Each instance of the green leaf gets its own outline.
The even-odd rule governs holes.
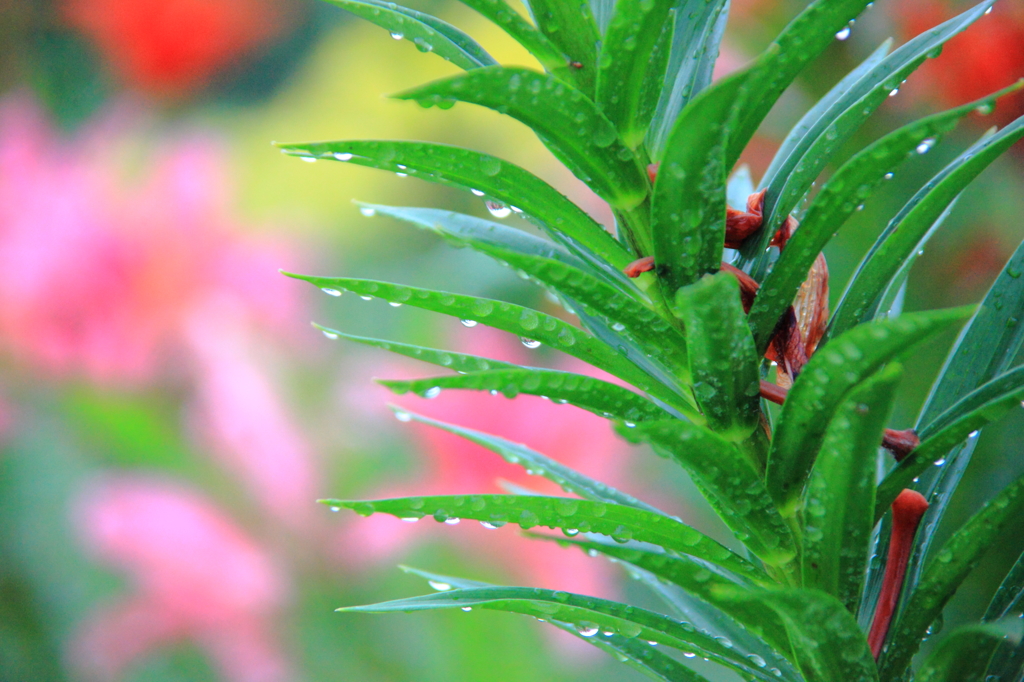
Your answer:
[[[690,100],[710,85],[714,63],[718,59],[719,48],[725,28],[729,5],[728,0],[682,0],[673,12],[673,41],[661,94],[651,123],[646,145],[652,160],[661,162],[666,142],[680,112]]]
[[[683,321],[686,329],[686,341],[695,396],[710,428],[726,439],[737,441],[746,439],[760,425],[759,386],[759,360],[741,303],[738,281],[731,273],[719,272],[678,290],[676,298],[677,314]]]
[[[528,51],[548,70],[568,77],[572,75],[565,59],[560,50],[529,22],[503,0],[461,0],[461,2],[475,10],[496,24]]]
[[[785,401],[770,452],[767,470],[767,487],[786,517],[795,513],[805,480],[813,464],[831,419],[852,388],[879,370],[882,365],[911,351],[920,343],[966,318],[974,308],[965,307],[907,314],[897,318],[877,321],[861,325],[833,340],[814,354],[794,384]]]
[[[725,194],[727,169],[723,152],[731,124],[742,103],[747,84],[760,74],[756,67],[730,76],[700,94],[679,115],[669,137],[653,190],[651,221],[655,259],[660,277],[669,292],[696,281],[704,274],[717,272],[720,266],[724,241],[726,202]]]
[[[879,679],[867,642],[853,616],[833,597],[816,590],[798,588],[742,591],[734,588],[721,597],[743,603],[753,603],[771,610],[781,619],[793,644],[792,655],[807,682],[871,682]]]
[[[983,618],[984,621],[990,622],[1015,613],[1024,613],[1024,609],[1021,608],[1021,594],[1024,589],[1024,553],[1022,553],[1006,575],[993,596]]]
[[[600,196],[617,208],[628,209],[640,204],[647,195],[647,179],[634,154],[618,137],[614,126],[584,93],[554,76],[518,67],[488,67],[423,85],[394,95],[396,99],[415,100],[422,106],[445,106],[457,100],[481,105],[509,115],[530,127],[565,165]]]
[[[403,38],[414,43],[420,51],[434,53],[465,70],[496,65],[496,61],[469,36],[447,23],[430,15],[380,0],[327,0],[332,3],[391,32],[392,37]]]
[[[919,647],[927,629],[941,613],[943,608],[962,582],[973,569],[986,551],[994,545],[1004,533],[1005,527],[1019,516],[1024,506],[1024,476],[1021,476],[999,493],[968,521],[942,546],[929,563],[919,584],[910,597],[890,631],[888,645],[878,663],[882,679],[897,679],[907,667]]]
[[[894,131],[859,152],[838,170],[815,198],[800,227],[789,240],[758,292],[749,316],[757,348],[762,351],[767,348],[778,320],[792,302],[815,259],[835,233],[884,180],[892,177],[892,173],[919,145],[930,139],[934,141],[955,127],[959,120],[977,108],[989,105],[1006,90],[981,100],[924,118]]]
[[[899,463],[879,485],[876,517],[880,517],[903,488],[910,486],[914,478],[934,463],[945,458],[950,449],[964,441],[969,435],[999,418],[1019,405],[1024,396],[1024,367],[1018,367],[984,384],[961,399],[919,432],[921,443],[912,453]]]
[[[495,369],[516,369],[520,366],[488,358],[442,350],[434,349],[398,342],[353,335],[314,323],[314,327],[322,331],[327,338],[334,340],[343,339],[378,348],[443,367],[462,373],[485,371]]]
[[[632,507],[656,514],[666,515],[662,511],[629,495],[588,477],[545,456],[523,445],[489,434],[431,419],[399,408],[402,418],[433,426],[461,437],[494,452],[510,463],[522,466],[532,473],[539,475],[561,486],[565,491],[593,501],[610,503]]]
[[[402,518],[420,518],[432,515],[438,522],[453,519],[473,519],[496,526],[511,522],[525,529],[541,526],[562,529],[569,532],[598,533],[622,542],[633,540],[652,543],[670,550],[702,559],[754,581],[768,580],[758,568],[717,542],[677,520],[659,514],[628,506],[572,498],[508,495],[460,495],[453,496],[416,497],[367,501],[323,500],[328,506],[349,508],[364,516],[377,512],[390,514]]]
[[[658,643],[688,652],[692,652],[738,671],[748,678],[776,682],[778,678],[715,639],[698,631],[691,625],[652,611],[607,600],[564,592],[522,587],[491,587],[450,590],[428,595],[364,606],[347,607],[337,610],[348,612],[381,613],[459,608],[484,609],[524,614],[549,621],[572,624],[583,636],[594,637],[600,632],[613,632],[629,639]]]
[[[803,586],[822,590],[838,598],[851,613],[855,613],[861,597],[874,519],[874,491],[879,446],[894,400],[896,387],[902,376],[902,367],[894,362],[851,391],[830,424],[804,494],[802,509],[803,543]]]
[[[283,152],[303,157],[335,160],[406,174],[426,180],[473,190],[520,209],[535,219],[557,239],[560,235],[578,256],[592,263],[606,263],[618,271],[636,259],[586,213],[554,188],[522,168],[489,155],[451,146],[420,142],[396,141],[334,141],[330,142],[286,144],[279,145]]]
[[[750,273],[756,279],[762,279],[767,263],[764,255],[770,239],[834,154],[909,75],[930,56],[936,56],[945,42],[965,29],[981,16],[996,0],[985,0],[980,4],[958,16],[919,35],[890,54],[850,87],[821,115],[801,138],[801,142],[777,169],[770,181],[762,181],[768,188],[764,208],[764,227],[756,238],[748,240],[742,251],[746,262],[756,262]]]
[[[649,69],[653,68],[652,55],[668,23],[669,12],[676,0],[618,0],[601,48],[596,91],[596,103],[618,129],[619,135],[628,147],[634,149],[643,141],[649,120],[641,117],[643,90]],[[664,79],[664,72],[656,74],[659,85]]]
[[[412,392],[423,397],[433,397],[448,389],[463,389],[501,393],[507,398],[513,398],[520,394],[545,396],[557,404],[570,404],[606,418],[635,422],[670,418],[666,412],[641,396],[617,385],[583,375],[555,370],[529,368],[525,369],[515,368],[411,380],[379,380],[377,381],[397,394]]]
[[[654,678],[668,682],[708,682],[705,678],[701,677],[670,657],[656,649],[649,643],[615,633],[604,633],[600,636],[584,636],[574,625],[557,621],[547,621],[552,625],[602,650],[613,654],[620,661]],[[399,566],[404,572],[422,577],[432,585],[447,585],[451,588],[463,589],[499,587],[492,584],[423,571],[405,566]]]
[[[574,83],[589,96],[593,97],[597,72],[597,51],[601,39],[588,2],[584,0],[530,0],[528,6],[538,28],[564,55],[566,62],[579,64],[581,68],[572,68]]]
[[[733,165],[773,105],[801,71],[835,41],[835,34],[847,26],[849,21],[859,15],[868,4],[870,0],[815,0],[789,24],[757,60],[764,66],[763,76],[757,80],[751,93],[749,102],[757,103],[745,111],[729,141],[729,148],[726,158],[729,168]]]
[[[919,191],[892,220],[860,264],[831,320],[830,327],[839,333],[853,326],[874,310],[873,306],[878,296],[899,270],[904,261],[916,251],[930,228],[955,198],[980,172],[1024,135],[1024,116],[1002,130],[973,146],[948,165]]]
[[[1006,641],[1015,645],[1020,642],[1024,627],[1019,618],[1011,618],[996,624],[977,624],[960,627],[941,640],[935,649],[928,657],[914,677],[915,682],[982,682],[993,679],[987,676],[987,667],[998,646]]]
[[[680,400],[675,394],[667,395],[663,387],[606,345],[585,332],[555,317],[527,308],[500,301],[411,287],[373,280],[317,277],[283,273],[291,277],[309,282],[323,289],[352,292],[364,297],[370,296],[394,303],[404,304],[480,323],[539,342],[578,358],[653,393],[675,402]]]
[[[695,483],[721,518],[752,553],[769,565],[778,566],[791,561],[796,555],[795,543],[789,528],[780,515],[753,465],[736,445],[703,428],[687,422],[673,420],[669,421],[639,423],[634,428],[621,428],[617,431],[631,443],[646,443],[673,459],[686,469]]]

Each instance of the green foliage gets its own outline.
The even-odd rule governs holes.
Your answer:
[[[513,441],[395,409],[400,421],[426,424],[466,439],[561,486],[567,496],[473,494],[366,501],[324,500],[329,506],[404,518],[556,529],[559,534],[527,533],[617,562],[666,601],[666,613],[587,596],[525,587],[505,587],[418,571],[439,593],[342,610],[366,612],[488,608],[533,616],[581,638],[656,679],[688,682],[705,679],[665,651],[669,648],[705,657],[749,680],[860,681],[1016,679],[1024,665],[1018,614],[1024,611],[1024,558],[1010,571],[985,616],[985,623],[951,632],[914,671],[912,659],[945,604],[1024,503],[1024,477],[1003,489],[935,552],[929,551],[938,524],[970,458],[975,433],[1024,399],[1024,367],[1013,366],[1024,337],[1024,246],[1014,255],[980,306],[890,315],[890,305],[920,250],[973,178],[1024,135],[1024,118],[986,135],[925,183],[892,219],[857,270],[815,348],[808,309],[791,307],[820,252],[848,218],[909,157],[925,153],[971,111],[990,111],[997,98],[1021,85],[905,125],[852,155],[816,194],[807,194],[840,149],[905,78],[988,11],[994,0],[986,0],[892,51],[887,41],[813,105],[785,139],[759,186],[765,190],[763,224],[732,254],[726,250],[728,174],[773,105],[794,80],[869,3],[865,0],[813,1],[749,67],[712,85],[710,75],[729,9],[725,0],[531,0],[529,20],[500,0],[464,0],[533,53],[546,72],[496,64],[472,39],[435,17],[378,0],[333,1],[467,70],[397,95],[431,107],[470,102],[510,115],[533,129],[555,156],[611,206],[618,234],[611,233],[560,192],[522,168],[487,154],[426,142],[340,141],[280,145],[290,155],[360,164],[469,190],[538,226],[547,239],[496,221],[438,209],[361,205],[364,213],[390,216],[488,256],[545,289],[578,318],[578,324],[529,306],[372,280],[294,275],[338,297],[344,290],[484,324],[584,360],[626,384],[321,328],[325,335],[388,350],[456,372],[422,379],[380,382],[395,392],[431,397],[447,389],[538,395],[615,420],[618,434],[682,466],[736,539],[733,548],[643,502]],[[884,548],[890,504],[904,488],[916,488],[932,503],[911,546],[902,596],[876,662],[859,622],[874,611],[883,568],[868,559]],[[916,421],[917,444],[887,430],[904,360],[922,344],[967,322]],[[808,204],[803,224],[780,250],[768,248],[774,236],[801,201]],[[793,380],[789,394],[766,383],[776,365]],[[755,282],[722,270],[723,256]],[[780,411],[767,410],[758,395],[784,401]],[[897,464],[878,446],[882,442],[903,458]],[[652,160],[660,163],[652,183],[644,169]]]

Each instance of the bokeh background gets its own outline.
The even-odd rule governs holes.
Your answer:
[[[606,221],[605,209],[519,123],[473,106],[426,110],[381,96],[453,72],[453,67],[322,1],[281,0],[0,0],[0,681],[263,682],[354,680],[365,682],[635,680],[640,676],[566,635],[510,614],[454,612],[385,617],[333,613],[338,606],[412,595],[428,589],[397,564],[509,584],[534,584],[652,603],[614,567],[549,543],[526,542],[512,527],[499,530],[330,514],[315,498],[500,491],[504,482],[543,490],[543,485],[485,451],[438,432],[393,420],[387,402],[512,438],[647,499],[725,539],[684,476],[666,463],[616,440],[607,424],[588,413],[536,399],[450,393],[431,401],[391,396],[371,379],[428,376],[435,370],[375,350],[326,339],[308,324],[312,319],[353,333],[584,371],[564,356],[522,347],[513,336],[348,295],[335,299],[278,274],[278,270],[378,278],[556,308],[520,278],[479,256],[382,217],[364,218],[351,200],[449,208],[488,217],[483,202],[472,195],[339,163],[308,164],[276,153],[270,142],[354,138],[406,138],[455,143],[504,157],[533,170]],[[1020,145],[976,181],[914,268],[907,295],[907,310],[976,302],[1024,235],[1024,148]],[[893,96],[840,157],[915,116],[974,99],[1024,76],[1024,4],[1005,0]],[[956,0],[883,0],[811,68],[773,112],[744,160],[757,178],[788,128],[810,103],[887,36],[903,40],[964,8]],[[1024,98],[1015,96],[987,117],[975,116],[928,154],[907,164],[834,240],[827,251],[835,295],[901,200],[988,127],[1024,114]],[[986,430],[951,514],[954,524],[1023,469],[1024,415],[1017,414]],[[734,0],[720,74],[745,63],[802,7],[798,0]],[[411,2],[471,33],[501,62],[532,65],[528,55],[472,11],[452,0]],[[995,549],[947,611],[947,624],[979,615],[999,575],[1016,557],[1010,541]],[[952,338],[945,338],[916,355],[893,422],[908,427]]]

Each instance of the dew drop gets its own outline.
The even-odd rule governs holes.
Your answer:
[[[333,340],[337,340],[340,336],[338,334],[327,330],[322,330],[323,335],[327,338]]]
[[[396,308],[401,307],[403,303],[395,301],[391,301],[390,303],[389,301],[389,306]]]
[[[934,145],[936,141],[935,138],[928,138],[924,140],[917,146],[915,151],[919,154],[924,154],[928,152]]]
[[[508,206],[502,203],[488,200],[485,203],[486,208],[491,215],[497,218],[502,219],[508,217],[512,212]]]
[[[690,652],[684,652],[683,655],[686,658],[691,659],[696,657],[696,653]]]
[[[376,213],[375,209],[368,207],[363,206],[359,209],[361,214],[366,217],[373,217]]]
[[[337,506],[331,506],[330,509],[330,511],[335,512],[339,512],[341,508]]]
[[[536,340],[524,337],[521,337],[521,342],[523,346],[529,349],[534,349],[538,348],[541,344],[541,342]]]
[[[505,524],[502,522],[496,522],[480,521],[480,525],[487,529],[491,529],[491,530],[499,528]]]
[[[466,606],[468,607],[461,607],[461,610],[465,612],[469,612],[472,611],[472,607]]]
[[[582,621],[574,626],[576,630],[582,637],[591,637],[597,634],[600,628],[596,624],[586,621]]]
[[[836,38],[841,41],[844,41],[848,39],[851,33],[851,29],[848,25],[835,34]]]
[[[440,395],[442,389],[438,386],[435,386],[428,389],[423,393],[423,397],[431,399],[435,398]]]
[[[415,523],[419,521],[421,517],[403,517],[400,519],[402,522],[411,523]]]
[[[486,194],[482,191],[477,189],[471,189],[472,194],[479,197],[485,196],[483,195]]]
[[[940,458],[940,459],[934,462],[934,465],[940,467],[946,463],[946,458]]]
[[[890,180],[894,177],[894,173],[892,172],[888,172],[883,176],[885,180]]]
[[[365,295],[360,295],[360,298],[365,301],[370,301],[374,297]]]
[[[894,88],[896,89],[891,90],[889,94],[889,97],[895,97],[899,92],[899,88]]]
[[[992,13],[993,7],[991,6],[985,10],[984,15],[988,15]]]
[[[477,326],[478,322],[474,320],[466,319],[459,320],[462,325],[468,328],[472,328]]]
[[[408,412],[402,411],[395,411],[395,417],[398,421],[403,422],[407,422],[411,421],[412,417]]]
[[[390,36],[394,39],[396,40],[400,40],[404,38],[404,34],[400,32],[390,32]]]
[[[348,161],[353,158],[353,154],[337,152],[333,154],[334,158],[339,161]]]
[[[343,293],[339,290],[331,288],[322,288],[321,290],[326,294],[335,297],[340,297]]]
[[[452,517],[444,520],[443,522],[448,525],[456,525],[460,523],[460,519],[458,518]]]
[[[300,158],[305,162],[310,163],[314,163],[318,160],[314,157],[310,156],[302,156]]]
[[[452,589],[452,586],[449,584],[441,581],[429,580],[428,583],[431,588],[437,591],[448,591]]]

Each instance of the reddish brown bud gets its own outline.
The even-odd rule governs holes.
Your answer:
[[[762,216],[764,199],[767,188],[756,193],[749,195],[747,202],[747,211],[741,211],[727,207],[725,238],[725,246],[729,248],[739,248],[746,239],[760,228],[762,224]]]
[[[915,449],[920,444],[920,440],[914,429],[909,429],[901,431],[895,431],[887,428],[883,440],[883,446],[890,451],[898,462],[901,461]]]
[[[629,278],[637,278],[640,274],[651,271],[655,268],[654,260],[653,256],[648,256],[634,261],[625,267],[623,271]]]
[[[646,168],[649,179],[652,185],[655,183],[659,166],[659,163],[651,163]]]
[[[577,61],[572,61],[568,63],[570,67],[578,70],[583,68],[584,66],[581,62]]]
[[[887,560],[882,585],[868,637],[869,645],[876,661],[882,649],[902,587],[915,535],[921,519],[929,506],[927,501],[921,494],[909,489],[904,489],[892,504],[892,529]]]

